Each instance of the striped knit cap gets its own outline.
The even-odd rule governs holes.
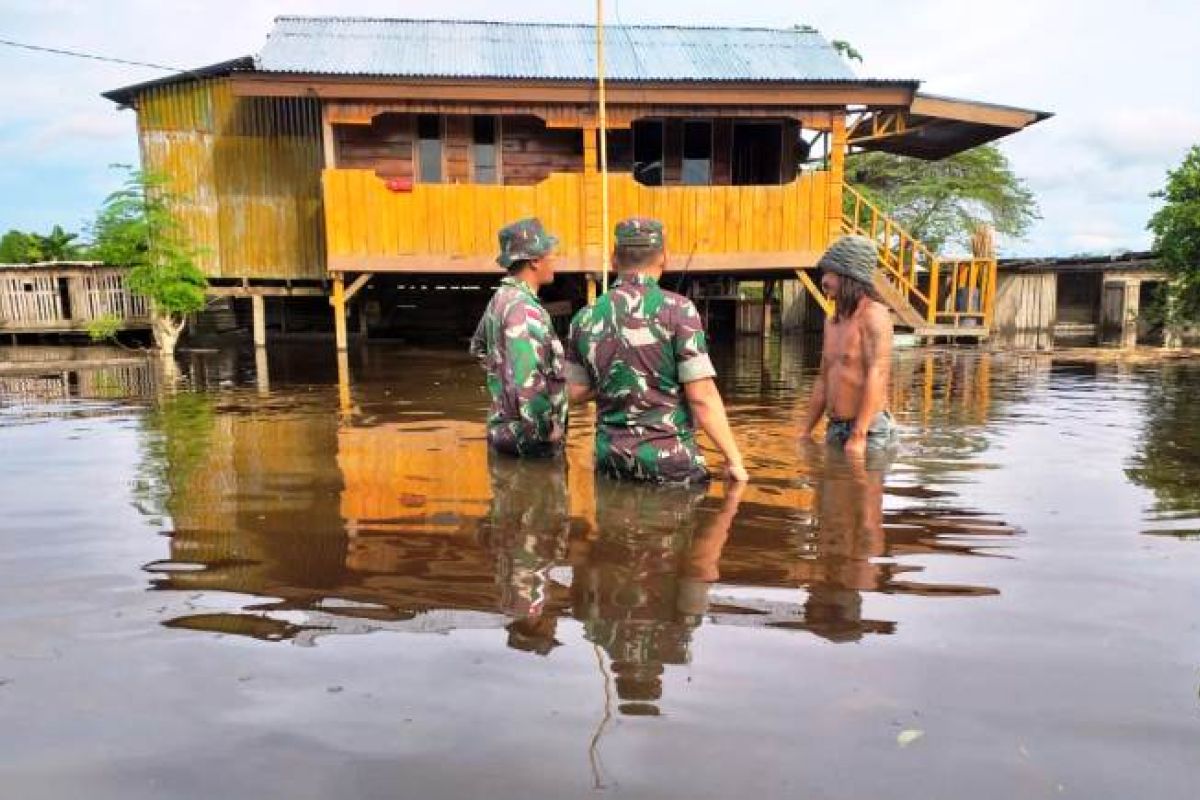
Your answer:
[[[817,264],[818,269],[851,278],[869,285],[873,285],[873,277],[878,258],[877,246],[871,239],[857,235],[848,235],[842,237],[829,247]]]

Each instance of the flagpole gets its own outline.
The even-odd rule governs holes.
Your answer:
[[[605,83],[604,18],[603,0],[597,0],[597,49],[599,152],[601,187],[601,232],[602,284],[604,292],[608,290],[610,269],[609,226],[609,192],[608,179],[606,94]]]

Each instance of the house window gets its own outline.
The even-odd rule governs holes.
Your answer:
[[[492,184],[499,182],[498,153],[498,119],[494,116],[474,116],[473,121],[472,146],[473,178],[475,183]]]
[[[664,128],[662,120],[638,120],[633,123],[633,177],[643,185],[654,186],[661,186],[663,182],[664,160]]]
[[[733,168],[732,175],[734,185],[776,185],[782,183],[782,146],[783,126],[777,122],[738,122],[734,124],[732,155]]]
[[[440,183],[443,179],[442,136],[441,118],[437,115],[419,115],[417,126],[417,144],[418,178],[421,183]]]
[[[688,121],[684,123],[683,152],[681,183],[685,185],[711,185],[713,128],[711,121]]]

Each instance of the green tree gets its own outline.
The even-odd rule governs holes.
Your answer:
[[[73,242],[79,238],[79,234],[66,232],[61,226],[55,225],[49,234],[45,236],[36,234],[32,235],[38,244],[43,260],[53,260],[64,261],[78,259],[82,253],[82,248]]]
[[[126,168],[128,175],[123,187],[106,199],[92,229],[94,257],[109,264],[129,266],[128,285],[130,290],[147,298],[150,302],[152,327],[155,343],[162,354],[171,355],[186,325],[188,315],[204,309],[207,280],[196,264],[197,250],[172,209],[179,199],[170,194],[166,179]]]
[[[1165,201],[1163,207],[1152,216],[1147,227],[1154,233],[1154,248],[1159,254],[1161,264],[1170,277],[1161,311],[1165,322],[1169,325],[1200,321],[1200,145],[1194,145],[1178,168],[1168,171],[1166,187],[1151,196]]]
[[[968,247],[971,232],[981,223],[990,224],[999,233],[1015,237],[1024,236],[1033,221],[1040,218],[1035,198],[1022,179],[1014,173],[1006,157],[996,146],[989,143],[937,161],[930,161],[878,152],[853,153],[846,159],[846,180],[935,252],[950,244]]]
[[[0,237],[0,263],[11,264],[25,264],[38,262],[43,259],[39,243],[35,235],[12,229]]]

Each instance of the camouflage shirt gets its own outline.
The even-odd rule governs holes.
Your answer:
[[[516,278],[506,276],[494,294],[472,338],[470,353],[480,359],[487,374],[486,383],[492,401],[487,430],[488,442],[494,449],[514,455],[547,455],[558,450],[565,441],[568,408],[564,372],[564,356],[562,346],[554,332],[550,317],[528,285]]]
[[[595,447],[596,469],[614,477],[673,483],[702,481],[708,477],[703,456],[698,452],[692,415],[683,395],[683,383],[715,376],[700,318],[693,304],[682,296],[663,290],[654,278],[637,274],[620,278],[608,293],[578,313],[572,322],[567,355],[567,378],[573,383],[591,386],[596,390],[598,413]]]

